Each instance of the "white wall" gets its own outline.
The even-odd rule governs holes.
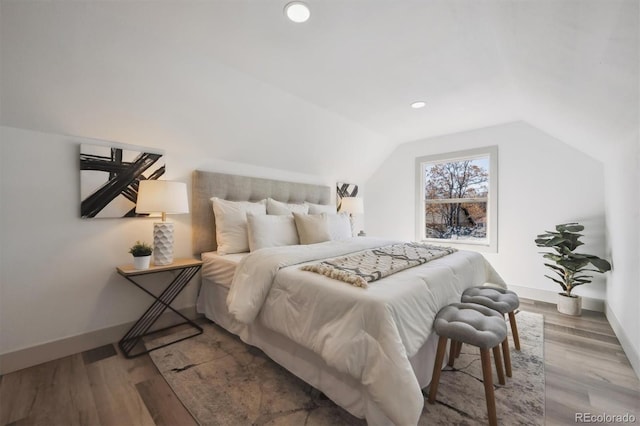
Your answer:
[[[1,2],[0,41],[2,115],[2,139],[0,216],[1,353],[134,319],[145,296],[116,276],[112,267],[127,260],[126,248],[135,238],[144,238],[152,227],[151,221],[123,220],[85,221],[78,219],[77,144],[82,140],[58,135],[73,134],[166,150],[169,178],[188,181],[190,170],[199,167],[228,172],[305,181],[360,183],[390,152],[390,140],[318,102],[314,104],[287,83],[283,90],[264,74],[281,75],[261,62],[256,66],[240,67],[255,44],[243,42],[250,15],[260,24],[250,30],[281,51],[274,56],[279,64],[300,63],[299,51],[286,50],[290,42],[315,58],[318,52],[307,47],[314,39],[299,35],[302,27],[288,26],[274,32],[255,5],[244,5],[240,14],[233,2],[150,5],[144,2]],[[501,205],[500,254],[488,256],[505,277],[527,289],[558,290],[542,276],[545,272],[532,240],[536,233],[561,221],[582,220],[589,228],[590,251],[597,253],[603,245],[603,180],[606,184],[609,244],[617,268],[608,294],[610,311],[628,326],[626,333],[638,349],[637,249],[628,243],[628,231],[637,227],[637,207],[632,207],[621,189],[634,177],[633,148],[620,153],[621,169],[616,159],[607,160],[606,178],[599,164],[543,133],[520,123],[402,145],[374,175],[366,189],[367,234],[413,238],[414,151],[420,155],[499,143],[502,161],[500,195],[509,194],[512,201]],[[637,110],[637,92],[627,88],[637,84],[637,66],[626,63],[637,58],[637,4],[626,3],[629,8],[599,6],[585,14],[560,11],[570,29],[558,27],[565,43],[559,43],[540,22],[548,22],[547,9],[505,7],[504,27],[488,45],[504,38],[504,60],[523,105],[505,111],[505,117],[520,116],[595,155],[629,123]],[[578,174],[589,183],[577,185],[578,194],[563,194],[554,181],[554,170],[540,161],[549,159],[563,168],[561,157],[579,159]],[[496,84],[475,75],[462,90],[477,104],[488,105],[487,88]],[[189,215],[176,217],[179,254],[189,255]],[[391,111],[401,108],[354,91],[353,99]],[[331,89],[325,92],[336,95],[335,78],[309,60]],[[580,294],[603,298],[604,288],[598,284],[578,290]],[[305,88],[320,82],[308,74],[295,72],[299,86]],[[558,200],[566,195],[577,203],[546,207],[540,200]],[[347,86],[364,75],[359,68],[350,68],[352,78],[341,83]],[[439,106],[460,116],[459,104],[445,101]],[[327,65],[343,77],[344,60]],[[429,132],[445,123],[459,123],[446,114]],[[502,73],[488,73],[501,88]],[[414,122],[390,120],[401,129]],[[628,285],[636,285],[635,299],[629,298]],[[383,85],[392,93],[403,93],[395,85]],[[367,109],[351,108],[357,115],[368,116]],[[193,291],[180,300],[181,305],[193,300]],[[520,186],[535,193],[534,199],[519,191]],[[281,18],[281,9],[262,6]],[[468,114],[470,122],[479,123],[477,113]],[[514,261],[506,254],[526,252]],[[564,83],[578,74],[589,78]],[[274,51],[258,49],[261,58]],[[333,54],[335,45],[322,43]],[[457,94],[445,90],[446,99]]]
[[[317,175],[330,175],[358,181],[370,172],[369,165],[381,162],[391,150],[384,137],[345,117],[261,80],[226,63],[211,45],[218,44],[250,56],[253,46],[238,45],[232,34],[218,33],[222,10],[233,5],[222,2],[19,2],[3,2],[0,26],[0,50],[2,65],[0,92],[2,99],[1,125],[58,134],[76,135],[148,146],[161,145],[201,156]]]
[[[639,201],[640,181],[640,151],[638,135],[627,140],[617,144],[605,161],[605,175],[607,230],[609,237],[608,254],[613,260],[613,269],[608,281],[606,291],[606,310],[607,316],[636,372],[640,377],[640,237],[640,205]]]
[[[81,219],[79,213],[79,143],[105,143],[85,138],[49,134],[0,126],[0,199],[2,203],[0,222],[0,354],[3,354],[132,321],[138,318],[152,300],[115,272],[115,266],[132,262],[127,248],[138,239],[152,242],[153,219]],[[190,187],[192,169],[200,169],[335,186],[336,178],[331,176],[317,176],[223,161],[208,157],[206,153],[184,146],[147,144],[152,148],[165,150],[167,166],[166,179],[187,182]],[[171,216],[175,224],[175,257],[191,257],[191,219],[189,214]],[[199,281],[195,280],[176,301],[176,307],[192,306],[195,302]],[[151,288],[161,288],[163,284],[150,284]]]
[[[141,4],[38,2],[2,2],[0,21],[0,76],[1,116],[1,242],[0,355],[136,319],[148,298],[116,274],[114,266],[130,261],[126,249],[137,239],[150,239],[153,220],[79,220],[78,144],[87,139],[60,135],[75,135],[162,150],[166,153],[168,179],[190,182],[190,172],[197,168],[238,174],[333,185],[338,181],[357,183],[390,152],[382,136],[348,119],[228,65],[211,52],[208,22],[196,23],[198,4],[185,9],[167,3],[159,9]],[[190,215],[176,216],[177,256],[191,255]],[[177,301],[180,307],[195,303],[195,285]]]
[[[372,165],[380,163],[390,150],[382,136],[348,119],[230,66],[210,51],[209,21],[196,19],[198,4],[185,9],[167,3],[159,9],[141,4],[73,4],[61,2],[2,2],[0,21],[0,95],[2,99],[1,124],[1,253],[0,355],[135,320],[149,302],[147,296],[115,274],[114,266],[130,261],[126,249],[137,239],[150,240],[153,220],[79,220],[78,144],[87,139],[60,135],[76,135],[166,151],[167,178],[190,183],[190,172],[196,168],[334,186],[336,181],[360,183]],[[190,215],[176,216],[177,256],[191,256]],[[196,292],[194,285],[177,301],[179,306],[194,304]]]
[[[543,276],[548,273],[534,241],[536,235],[561,223],[578,221],[586,225],[583,252],[605,255],[605,241],[603,164],[523,122],[508,124],[408,143],[399,146],[366,183],[365,200],[367,231],[369,235],[407,239],[415,239],[415,161],[417,157],[493,145],[499,146],[498,254],[484,253],[486,257],[504,279],[524,296],[542,298],[554,296],[561,288]],[[589,285],[578,287],[576,294],[600,300],[605,299],[604,278],[601,274]]]

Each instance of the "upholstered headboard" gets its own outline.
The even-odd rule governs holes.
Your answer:
[[[258,201],[270,197],[281,202],[300,203],[305,201],[317,204],[331,204],[331,188],[327,186],[290,182],[201,171],[195,170],[193,174],[192,189],[192,218],[193,240],[193,252],[197,255],[203,252],[216,250],[217,246],[215,236],[215,223],[211,200],[214,197],[235,201]]]

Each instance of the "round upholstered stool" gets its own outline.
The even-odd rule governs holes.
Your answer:
[[[493,349],[497,375],[501,384],[505,382],[499,345],[506,340],[507,330],[503,315],[493,310],[481,305],[469,303],[456,303],[445,307],[438,312],[434,322],[434,329],[439,338],[431,385],[428,399],[429,403],[434,403],[436,397],[438,385],[448,339],[475,346],[480,349],[482,370],[488,416],[490,425],[497,425],[497,418],[491,368],[490,349]],[[450,363],[455,356],[453,348],[450,352]]]
[[[508,315],[514,342],[516,350],[520,350],[520,343],[514,311],[519,307],[519,299],[516,293],[506,289],[484,286],[475,287],[469,288],[463,292],[461,300],[464,303],[474,303],[483,305],[499,312],[504,315]]]

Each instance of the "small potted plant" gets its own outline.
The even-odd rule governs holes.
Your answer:
[[[547,231],[546,233],[538,235],[535,242],[538,247],[553,248],[554,252],[542,252],[544,259],[548,259],[553,262],[544,264],[556,274],[556,277],[546,275],[544,276],[559,284],[563,289],[558,298],[558,311],[565,314],[577,316],[581,314],[581,297],[572,294],[574,287],[592,282],[592,275],[584,272],[594,272],[603,273],[612,269],[609,262],[598,257],[599,256],[573,252],[580,246],[584,244],[579,240],[583,235],[578,232],[584,231],[584,226],[577,223],[568,223],[556,225],[556,232]]]
[[[151,246],[143,242],[138,241],[130,248],[129,253],[133,254],[134,260],[134,269],[141,270],[148,269],[150,264],[151,256],[153,250]]]

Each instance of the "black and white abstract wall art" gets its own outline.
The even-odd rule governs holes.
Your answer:
[[[165,166],[163,153],[151,150],[131,148],[113,147],[88,144],[80,144],[80,174],[81,218],[109,218],[149,216],[145,214],[136,214],[135,210],[139,184],[139,180],[157,179],[165,174]]]
[[[341,204],[341,199],[344,197],[356,197],[358,193],[358,185],[354,184],[337,182],[336,187],[336,205],[339,211]]]

